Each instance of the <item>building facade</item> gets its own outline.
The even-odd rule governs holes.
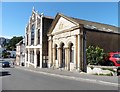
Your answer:
[[[18,65],[23,66],[21,65],[25,64],[25,41],[24,40],[26,39],[22,39],[19,43],[16,44],[16,65]]]
[[[47,38],[48,40],[47,33],[49,28],[53,20],[53,18],[49,17],[43,15],[43,13],[40,14],[33,9],[32,11],[32,15],[30,16],[28,24],[25,29],[25,66],[28,67],[32,67],[36,68],[37,67],[41,68],[43,67],[47,67],[48,55],[48,42]]]
[[[111,40],[105,37],[108,37],[105,35],[104,36],[100,33],[102,32],[103,34],[107,33],[105,34],[110,34],[111,37],[112,35],[113,34],[119,34],[118,29],[117,27],[112,26],[104,24],[93,22],[88,21],[74,18],[63,15],[58,13],[55,18],[55,19],[52,24],[50,29],[49,30],[48,34],[49,50],[48,49],[49,55],[49,61],[48,63],[50,67],[58,68],[62,68],[68,70],[75,70],[82,71],[86,72],[87,67],[86,54],[86,47],[90,45],[94,45],[97,46],[97,43],[99,43],[98,45],[102,46],[104,49],[105,47],[106,46],[102,44],[105,44],[103,43],[96,42],[102,40],[102,38],[110,43],[111,43]],[[112,44],[114,44],[119,41],[117,40],[118,39],[114,40]],[[93,41],[97,39],[96,38],[95,35],[98,34],[97,41]],[[117,35],[116,35],[116,39],[119,36],[120,38],[120,35]],[[97,32],[93,35],[91,35],[95,32]],[[117,48],[113,48],[117,50],[119,49]],[[108,44],[107,47],[109,46]],[[90,39],[91,38],[93,39]]]

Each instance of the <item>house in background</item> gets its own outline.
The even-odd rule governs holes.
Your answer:
[[[2,52],[7,49],[1,45],[0,46],[0,58],[2,58]]]
[[[3,46],[5,45],[3,44],[9,43],[10,39],[2,37],[0,37],[0,45]]]
[[[105,24],[83,20],[66,16],[58,13],[55,18],[48,33],[49,48],[48,53],[49,51],[49,58],[48,63],[50,67],[66,69],[67,70],[75,70],[82,71],[86,72],[87,67],[86,54],[86,49],[89,45],[98,46],[102,48],[107,52],[116,51],[120,50],[119,46],[120,46],[119,40],[120,38],[120,32],[118,31],[118,27],[113,26]]]
[[[43,13],[40,14],[34,10],[34,9],[33,7],[32,14],[29,19],[29,21],[25,29],[25,66],[28,67],[32,67],[36,68],[37,67],[41,68],[43,67],[47,67],[48,53],[48,40],[47,33],[50,26],[53,20],[53,18],[46,16],[43,15]]]
[[[6,51],[10,53],[9,58],[15,58],[16,56],[16,51],[10,51],[8,50]]]
[[[25,63],[25,39],[23,39],[18,43],[16,45],[16,64],[21,66],[22,65]]]
[[[7,49],[5,47],[4,45],[7,43],[9,43],[10,39],[4,38],[5,37],[0,37],[0,58],[2,58],[2,52]]]

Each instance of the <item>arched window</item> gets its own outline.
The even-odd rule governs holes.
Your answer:
[[[62,59],[61,63],[61,67],[65,67],[65,52],[64,43],[62,43],[61,46],[61,61]]]
[[[34,49],[32,52],[32,63],[34,63]]]
[[[74,61],[74,52],[73,43],[70,43],[70,62],[73,63]]]
[[[55,45],[55,60],[59,59],[58,58],[58,56],[57,45]]]
[[[31,30],[31,45],[35,44],[34,43],[34,35],[35,29],[35,25],[33,23]]]
[[[40,44],[40,29],[38,29],[38,44]]]
[[[27,62],[28,60],[28,51],[26,51],[27,56],[26,57]]]
[[[26,34],[26,45],[28,45],[28,41],[29,37],[28,39],[29,36],[27,32]]]

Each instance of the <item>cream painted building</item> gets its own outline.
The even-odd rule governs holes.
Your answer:
[[[106,34],[112,33],[116,33],[118,32],[117,27],[112,26],[104,24],[93,22],[82,20],[70,17],[64,16],[66,15],[60,14],[58,13],[55,18],[55,19],[52,24],[51,29],[50,27],[48,35],[49,49],[48,48],[49,56],[49,61],[48,63],[49,67],[58,68],[62,68],[68,70],[74,70],[83,71],[85,72],[87,68],[86,62],[86,43],[88,43],[87,45],[96,45],[96,41],[94,44],[95,39],[103,40],[101,39],[104,38],[105,38],[104,40],[108,39],[104,37],[106,36],[101,37],[100,36],[102,36],[101,33]],[[93,37],[92,36],[92,34],[94,34],[93,36],[98,33],[99,35],[100,33],[99,39],[98,37],[94,38],[92,40],[88,40]],[[101,46],[103,46],[103,43],[99,42],[97,44]],[[91,37],[87,34],[89,34],[90,31]],[[86,36],[87,38],[88,41],[86,41]],[[94,33],[95,32],[96,32],[95,34]]]
[[[24,65],[25,61],[25,44],[24,40],[26,39],[22,39],[19,43],[16,44],[16,65],[18,65],[22,66],[22,62]]]
[[[49,17],[43,15],[43,13],[39,14],[38,12],[33,9],[32,11],[32,15],[30,16],[29,21],[25,29],[25,40],[26,38],[25,45],[25,66],[28,67],[32,67],[36,68],[37,67],[41,68],[43,67],[47,67],[48,55],[48,41],[47,32],[53,20],[53,18]]]

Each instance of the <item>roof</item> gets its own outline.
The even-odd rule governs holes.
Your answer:
[[[101,31],[110,32],[116,33],[120,33],[118,30],[118,27],[111,25],[101,23],[95,22],[90,21],[76,18],[70,17],[67,16],[60,13],[58,13],[55,18],[55,19],[52,24],[50,29],[49,30],[48,34],[49,36],[55,26],[60,17],[62,17],[68,20],[77,25],[83,25],[83,27],[89,29],[93,29]]]
[[[55,19],[53,17],[44,15],[43,18],[51,19]]]
[[[95,29],[100,30],[111,32],[115,32],[118,31],[118,27],[111,25],[101,23],[89,21],[88,20],[84,20],[75,18],[71,18],[78,23],[83,24],[85,28]]]
[[[17,43],[16,46],[19,45],[23,44],[24,39],[23,39]]]

